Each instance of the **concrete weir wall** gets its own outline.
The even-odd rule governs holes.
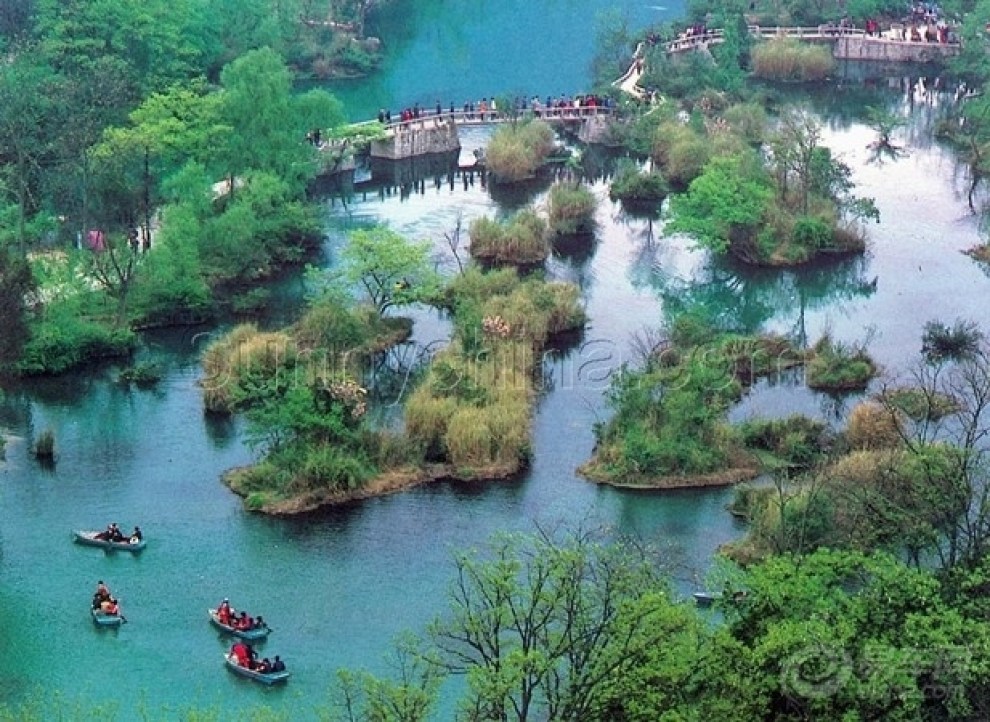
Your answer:
[[[923,63],[943,60],[958,54],[960,47],[956,44],[907,42],[884,38],[856,36],[843,36],[835,39],[833,55],[837,60],[861,60]]]
[[[419,121],[398,126],[393,129],[390,137],[380,141],[375,141],[371,144],[370,155],[375,158],[398,160],[426,155],[448,153],[452,151],[459,151],[461,147],[456,124],[453,120],[430,117]]]

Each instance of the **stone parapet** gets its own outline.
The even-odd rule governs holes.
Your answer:
[[[390,130],[390,136],[384,139],[372,142],[370,150],[371,157],[395,160],[399,160],[426,155],[447,153],[461,149],[456,123],[452,120],[444,118],[430,117],[424,119],[396,126]]]
[[[861,60],[895,62],[908,62],[923,63],[944,60],[958,54],[960,49],[958,44],[902,41],[893,39],[862,36],[841,36],[834,40],[833,56],[840,60]]]

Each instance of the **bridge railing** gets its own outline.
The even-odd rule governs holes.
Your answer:
[[[423,113],[417,118],[403,121],[394,118],[382,124],[386,130],[398,131],[434,128],[451,121],[459,125],[478,125],[511,122],[515,120],[540,119],[555,122],[577,121],[589,117],[612,114],[613,107],[607,106],[576,106],[572,105],[568,106],[536,109],[530,107],[516,111],[467,111],[456,109],[452,112],[448,109],[438,114],[434,111]],[[350,127],[359,127],[380,124],[376,119],[352,123]]]
[[[749,33],[753,36],[760,38],[786,37],[791,38],[827,38],[845,36],[865,36],[866,32],[864,28],[847,27],[835,25],[824,24],[817,26],[762,26],[754,25],[748,26]],[[678,52],[706,46],[710,44],[720,43],[724,41],[724,33],[722,29],[714,29],[698,34],[684,35],[666,43],[666,52]]]

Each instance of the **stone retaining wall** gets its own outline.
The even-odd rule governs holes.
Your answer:
[[[860,60],[923,63],[944,60],[959,54],[960,46],[955,44],[909,42],[883,38],[856,36],[841,36],[834,41],[833,56],[840,60]]]
[[[371,157],[397,160],[426,155],[447,153],[460,150],[461,146],[456,125],[452,120],[430,117],[417,122],[395,127],[390,138],[372,142],[370,151]]]

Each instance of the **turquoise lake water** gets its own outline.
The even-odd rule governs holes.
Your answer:
[[[826,123],[826,142],[852,166],[861,194],[875,196],[884,222],[870,228],[871,250],[865,258],[801,272],[755,273],[711,262],[684,239],[663,237],[658,223],[630,217],[608,200],[605,180],[596,180],[599,231],[590,247],[559,249],[548,265],[551,275],[579,283],[591,319],[582,338],[545,359],[545,388],[534,418],[533,467],[519,479],[499,483],[442,484],[292,519],[249,516],[218,480],[224,470],[251,461],[238,421],[203,416],[198,355],[215,333],[209,329],[181,329],[148,336],[149,351],[166,363],[165,381],[153,391],[127,390],[114,383],[114,368],[10,387],[0,405],[0,428],[8,438],[6,461],[0,464],[0,598],[5,609],[18,611],[0,630],[0,701],[12,702],[57,691],[72,700],[115,703],[125,720],[144,708],[152,719],[171,719],[187,706],[214,707],[231,719],[259,703],[301,719],[315,718],[337,667],[384,669],[383,658],[397,633],[418,629],[443,608],[451,551],[480,544],[496,530],[531,530],[536,522],[603,524],[656,542],[680,590],[698,588],[715,548],[743,532],[725,509],[731,490],[641,494],[591,485],[573,472],[593,451],[592,424],[608,415],[601,396],[610,373],[632,357],[631,335],[662,320],[665,304],[689,297],[711,305],[743,325],[858,341],[870,336],[870,349],[892,374],[905,368],[920,347],[920,330],[927,319],[980,318],[990,279],[960,251],[979,242],[977,227],[960,192],[966,183],[951,154],[929,140],[939,101],[918,90],[916,79],[866,80],[859,75],[811,96]],[[365,82],[365,109],[445,95],[487,95],[507,90],[573,92],[587,80],[588,43],[557,47],[591,31],[587,18],[609,3],[586,0],[457,4],[443,0],[403,1],[379,29],[393,53],[382,75]],[[413,190],[360,194],[347,203],[326,201],[329,256],[349,223],[384,219],[405,234],[437,241],[461,219],[506,211],[525,199],[540,204],[545,189],[535,188],[531,198],[506,197],[474,183],[423,176]],[[262,653],[283,655],[295,675],[285,689],[265,689],[227,673],[220,655],[230,644],[207,624],[206,609],[223,598],[264,615],[275,630]],[[757,385],[733,416],[803,412],[837,420],[853,401],[810,393],[795,375]],[[897,161],[873,163],[866,148],[872,132],[858,121],[866,97],[903,112],[911,121],[900,138],[909,151]],[[72,545],[69,531],[111,522],[142,525],[150,542],[139,558]],[[130,622],[117,631],[95,630],[86,609],[97,579],[108,581]],[[46,427],[55,431],[58,459],[54,469],[41,468],[28,452],[32,439]],[[445,321],[425,312],[417,313],[416,347],[443,340]],[[622,3],[641,24],[680,8]],[[464,132],[464,154],[485,143],[486,130]],[[458,70],[442,70],[446,57]]]

